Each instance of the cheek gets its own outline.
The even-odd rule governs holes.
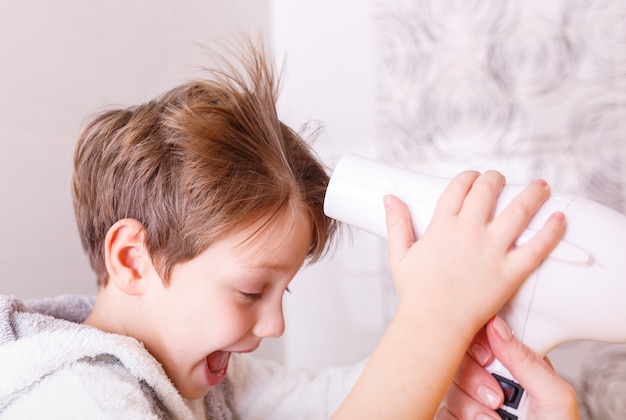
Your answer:
[[[243,338],[251,329],[254,324],[250,311],[239,310],[231,306],[223,307],[214,306],[200,311],[194,311],[188,310],[183,316],[173,317],[169,319],[160,331],[160,339],[152,345],[151,351],[164,365],[170,376],[177,371],[186,371],[214,351],[229,347]]]
[[[218,321],[221,325],[221,328],[232,331],[234,335],[243,333],[251,329],[254,324],[255,318],[256,320],[255,312],[252,307],[244,305],[232,305],[222,309],[222,311]]]
[[[198,326],[195,333],[205,337],[205,340],[210,340],[214,342],[224,342],[236,340],[246,333],[253,327],[255,320],[255,312],[252,307],[224,302],[220,302],[211,307],[201,311],[202,315],[198,314],[198,318],[194,321]]]

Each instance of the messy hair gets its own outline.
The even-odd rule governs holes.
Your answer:
[[[308,254],[309,261],[315,261],[326,253],[336,231],[336,223],[323,214],[323,200],[329,177],[307,142],[278,119],[276,108],[278,82],[275,70],[261,47],[249,43],[229,60],[220,55],[222,67],[206,69],[207,77],[187,82],[142,105],[105,111],[91,119],[80,133],[75,151],[72,191],[74,209],[81,241],[100,285],[105,286],[108,280],[104,247],[107,232],[116,221],[126,218],[137,219],[145,228],[144,244],[163,280],[167,285],[174,266],[197,256],[216,240],[261,220],[271,219],[291,206],[306,209],[312,228],[312,236]]]

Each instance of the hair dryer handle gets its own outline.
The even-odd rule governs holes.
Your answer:
[[[496,358],[486,369],[498,382],[504,394],[504,403],[497,411],[498,415],[505,420],[527,419],[527,394],[521,385],[517,382],[506,368]]]

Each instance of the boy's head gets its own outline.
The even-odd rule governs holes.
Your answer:
[[[312,235],[308,256],[314,260],[323,255],[335,230],[335,223],[323,214],[323,202],[328,176],[306,143],[293,131],[279,120],[276,113],[277,81],[273,69],[261,49],[249,47],[234,64],[224,61],[221,70],[209,70],[207,79],[189,82],[174,88],[157,99],[135,107],[107,111],[93,118],[81,133],[75,152],[73,183],[73,201],[80,237],[101,287],[108,282],[104,246],[107,231],[119,220],[129,218],[139,221],[145,230],[144,245],[166,284],[174,266],[192,259],[217,240],[263,220],[270,222],[290,207],[304,208],[310,219]]]

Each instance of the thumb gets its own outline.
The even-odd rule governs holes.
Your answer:
[[[531,396],[536,395],[549,395],[552,388],[561,386],[562,380],[547,362],[513,336],[511,331],[503,319],[497,316],[487,323],[487,335],[491,349],[494,355],[510,372],[513,376],[527,391]]]
[[[392,266],[400,260],[415,241],[415,239],[408,210],[405,204],[397,197],[391,195],[387,195],[383,198],[385,208],[389,258]]]

